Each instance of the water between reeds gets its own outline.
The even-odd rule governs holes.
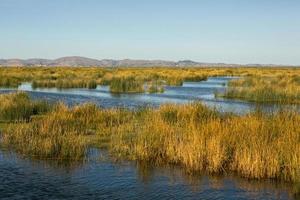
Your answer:
[[[115,162],[111,160],[105,151],[93,149],[90,160],[83,163],[64,164],[49,160],[45,161],[27,159],[5,150],[0,150],[0,199],[34,198],[61,199],[174,199],[287,199],[293,199],[292,185],[268,181],[249,181],[230,174],[222,177],[203,175],[188,175],[178,167],[153,167],[149,164],[130,162]],[[28,91],[32,99],[45,99],[53,102],[62,101],[70,105],[78,104],[88,101],[103,107],[118,107],[135,108],[147,106],[157,106],[164,103],[186,103],[191,101],[200,100],[209,106],[215,107],[225,112],[244,113],[256,109],[256,104],[235,100],[229,100],[215,97],[215,93],[224,91],[227,82],[234,77],[214,77],[202,82],[185,82],[182,87],[166,87],[164,94],[111,94],[108,87],[100,86],[93,90],[83,89],[71,89],[67,90],[32,88],[30,83],[23,83],[17,90]],[[261,109],[270,110],[278,109],[273,105],[263,105]],[[3,88],[0,93],[12,91]]]
[[[86,102],[91,102],[104,108],[121,107],[133,109],[148,106],[158,106],[167,103],[186,103],[194,101],[200,101],[209,106],[210,107],[215,107],[221,111],[243,114],[257,109],[257,104],[245,101],[216,97],[215,94],[224,92],[227,86],[228,81],[239,78],[237,77],[229,77],[209,77],[206,81],[196,82],[184,82],[182,86],[166,86],[164,92],[155,94],[151,93],[129,94],[115,94],[110,92],[108,86],[102,86],[98,85],[96,89],[84,89],[80,88],[76,89],[39,88],[33,88],[31,83],[23,83],[16,89],[0,88],[0,93],[3,93],[17,90],[22,91],[27,91],[33,99],[44,99],[51,102],[63,101],[65,104],[71,105],[80,104]],[[271,104],[265,104],[259,108],[268,111],[273,111],[279,108],[278,106]]]
[[[119,162],[111,161],[104,151],[94,150],[91,160],[84,163],[74,163],[66,165],[49,160],[45,161],[28,159],[23,158],[13,153],[8,152],[4,150],[0,151],[0,198],[3,199],[229,199],[294,199],[290,185],[271,182],[269,181],[250,181],[229,175],[223,177],[203,175],[188,175],[179,168],[166,166],[160,167],[153,167],[148,164],[128,162]]]

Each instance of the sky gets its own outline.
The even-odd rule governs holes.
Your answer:
[[[249,64],[247,63],[300,65],[300,0],[0,0],[0,58],[47,58],[52,59],[65,56],[82,56],[99,59],[142,59],[183,60],[192,60],[200,62],[212,62]]]

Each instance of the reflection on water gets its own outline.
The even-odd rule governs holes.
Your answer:
[[[177,167],[153,167],[149,164],[141,163],[136,164],[129,162],[116,163],[109,160],[108,158],[100,161],[95,159],[79,165],[60,165],[52,161],[36,161],[20,158],[14,154],[0,151],[0,198],[15,199],[19,198],[24,199],[62,199],[60,198],[69,199],[293,199],[288,185],[281,185],[269,182],[250,182],[244,179],[228,176],[224,177],[198,176],[188,175]]]

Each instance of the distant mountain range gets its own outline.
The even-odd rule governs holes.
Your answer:
[[[218,66],[222,67],[222,66],[226,67],[245,66],[280,66],[271,64],[267,65],[254,64],[242,65],[235,64],[215,63],[204,63],[187,60],[177,61],[179,62],[160,60],[134,60],[130,59],[118,60],[106,59],[100,60],[83,57],[75,56],[70,57],[64,57],[52,60],[48,59],[40,59],[38,58],[22,60],[24,59],[0,59],[0,66],[68,66],[72,67],[87,66],[111,67],[156,67],[154,66],[160,67],[164,66],[165,67],[207,67]]]

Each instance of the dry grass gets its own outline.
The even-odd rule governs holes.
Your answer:
[[[84,88],[95,88],[96,84],[110,85],[111,81],[117,78],[121,78],[126,79],[133,76],[137,82],[138,81],[145,83],[151,81],[162,81],[169,85],[174,85],[178,86],[182,85],[183,81],[200,81],[204,80],[208,77],[213,76],[272,76],[278,75],[287,76],[297,75],[300,73],[300,69],[296,68],[191,68],[170,68],[166,67],[132,68],[111,68],[89,67],[78,67],[76,68],[70,67],[0,67],[0,87],[16,87],[22,82],[33,82],[35,87],[46,87],[69,88],[81,87]]]
[[[288,76],[279,75],[277,76],[253,76],[231,81],[228,88],[225,93],[226,94],[220,95],[227,98],[233,98],[256,102],[265,103],[270,103],[293,104],[300,104],[300,75],[294,75]]]
[[[206,171],[210,173],[216,173],[235,172],[244,177],[260,179],[268,178],[296,182],[300,180],[300,127],[297,125],[300,121],[300,117],[298,113],[285,111],[280,113],[270,114],[254,113],[244,116],[240,116],[228,115],[224,116],[201,105],[202,104],[194,104],[181,106],[173,105],[167,105],[163,106],[157,110],[148,110],[144,118],[139,120],[137,123],[129,124],[113,134],[111,144],[111,150],[115,155],[136,160],[149,161],[155,163],[170,163],[184,166],[189,172],[202,171]]]
[[[40,158],[63,159],[71,160],[84,159],[89,146],[96,145],[108,148],[114,157],[164,164],[172,164],[179,165],[191,173],[205,171],[209,173],[235,173],[247,178],[262,179],[266,178],[290,182],[300,182],[300,114],[293,111],[281,111],[274,113],[255,112],[242,116],[230,114],[223,114],[208,108],[200,103],[194,103],[185,105],[164,105],[156,109],[151,108],[135,111],[116,109],[101,109],[89,104],[69,108],[64,105],[58,105],[51,111],[39,117],[35,117],[30,122],[13,124],[3,130],[3,145],[14,149],[20,153]]]
[[[17,92],[19,93],[5,94],[1,94],[0,97],[0,121],[28,121],[32,115],[35,115],[44,113],[51,109],[51,107],[47,102],[43,101],[31,101],[29,97],[26,93],[22,92]]]
[[[96,109],[96,107],[92,105],[84,105],[80,107],[75,107],[71,109],[62,104],[58,104],[53,111],[43,116],[34,119],[29,123],[23,123],[13,124],[4,130],[3,133],[2,144],[7,147],[11,147],[21,154],[25,154],[34,157],[46,159],[61,159],[76,160],[85,158],[88,143],[86,138],[91,132],[92,124],[94,115],[93,114]]]
[[[111,93],[143,93],[144,91],[144,83],[141,81],[136,80],[134,77],[129,77],[123,78],[114,78],[110,81],[110,85],[109,85]]]
[[[35,88],[56,88],[60,89],[71,88],[82,88],[95,89],[97,86],[97,82],[94,80],[73,80],[65,79],[61,79],[59,80],[42,80],[36,81],[35,79],[32,83],[32,87]]]

